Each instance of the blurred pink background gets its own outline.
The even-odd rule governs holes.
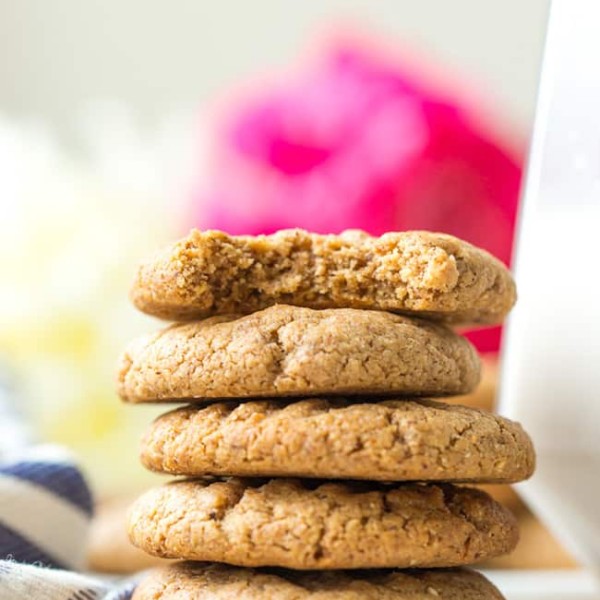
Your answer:
[[[469,89],[456,89],[439,80],[426,81],[432,69],[406,58],[404,63],[396,56],[359,41],[326,46],[324,52],[292,73],[233,103],[213,137],[210,168],[195,197],[195,223],[202,228],[216,228],[235,234],[269,233],[283,228],[300,227],[321,233],[337,233],[348,228],[361,228],[376,236],[390,230],[423,229],[451,233],[486,249],[509,265],[521,178],[524,144],[517,134],[508,135],[500,117],[484,106],[473,108],[481,98],[469,96]],[[499,350],[499,328],[469,334],[481,351],[492,352]]]

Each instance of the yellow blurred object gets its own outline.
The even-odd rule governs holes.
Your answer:
[[[499,569],[570,569],[577,568],[578,564],[546,527],[526,508],[516,514],[520,529],[520,541],[516,548],[510,555],[499,557],[479,566],[482,568]]]
[[[153,557],[135,547],[129,542],[126,532],[126,518],[128,507],[133,503],[134,497],[119,497],[102,502],[98,508],[97,513],[92,523],[88,553],[88,568],[95,572],[127,574],[168,563],[168,560]]]
[[[476,486],[489,494],[500,503],[508,508],[514,513],[521,511],[525,506],[522,500],[516,491],[513,486],[504,484],[481,484]]]
[[[93,128],[87,160],[76,160],[61,150],[45,130],[0,119],[0,160],[4,169],[0,184],[0,292],[0,363],[9,370],[23,410],[39,440],[67,445],[75,452],[92,484],[103,496],[118,491],[139,489],[147,479],[136,464],[138,438],[145,422],[159,411],[129,411],[118,402],[114,389],[116,360],[124,345],[133,337],[156,327],[152,320],[131,308],[126,296],[138,261],[157,247],[182,233],[182,208],[172,201],[173,185],[160,179],[171,161],[180,157],[164,140],[140,141],[126,117],[96,115],[88,125]]]
[[[515,551],[510,555],[498,558],[481,565],[482,568],[512,569],[553,569],[574,568],[578,565],[551,533],[531,512],[513,487],[508,485],[478,485],[512,511],[518,519],[521,533],[521,539]],[[475,391],[467,395],[443,399],[446,401],[491,411],[495,410],[499,369],[498,360],[495,355],[483,355],[482,360],[482,378],[479,386]]]
[[[466,395],[444,398],[444,402],[463,405],[490,411],[494,411],[496,401],[496,397],[498,374],[498,359],[495,354],[481,355],[482,363],[481,381],[477,388],[471,393]]]

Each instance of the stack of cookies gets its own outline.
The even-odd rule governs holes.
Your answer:
[[[292,229],[257,238],[195,231],[140,268],[131,297],[140,310],[178,323],[133,343],[124,355],[119,376],[119,394],[128,402],[184,402],[189,404],[162,415],[147,430],[142,443],[142,463],[153,471],[186,477],[145,493],[130,509],[129,532],[133,544],[156,556],[188,560],[156,572],[137,588],[135,599],[216,598],[267,598],[502,599],[491,583],[463,566],[512,551],[519,535],[513,515],[483,492],[461,484],[515,482],[530,477],[535,464],[531,440],[518,424],[484,411],[423,399],[469,393],[478,384],[480,365],[474,348],[447,325],[499,323],[515,301],[514,283],[504,266],[489,254],[451,236],[421,232],[390,233],[376,239],[356,230],[326,237]]]

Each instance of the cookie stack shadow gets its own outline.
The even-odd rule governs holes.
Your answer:
[[[142,464],[154,471],[184,477],[145,493],[129,511],[130,541],[150,554],[184,561],[151,574],[137,589],[133,598],[267,598],[502,599],[493,584],[465,566],[512,551],[518,540],[517,524],[509,511],[471,484],[517,482],[532,475],[535,459],[531,440],[518,424],[487,412],[428,399],[470,393],[478,383],[480,364],[475,349],[449,326],[500,322],[515,301],[514,283],[504,266],[485,252],[449,236],[419,232],[390,233],[376,239],[354,230],[338,236],[318,236],[297,229],[254,238],[196,231],[140,267],[131,297],[141,311],[180,322],[132,343],[122,357],[118,389],[124,401],[189,403],[159,417],[143,435]]]

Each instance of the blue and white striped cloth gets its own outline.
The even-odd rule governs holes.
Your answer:
[[[11,405],[3,398],[0,386],[0,600],[130,600],[135,584],[135,580],[115,582],[97,576],[80,574],[85,567],[87,537],[93,510],[93,500],[87,483],[72,459],[65,451],[55,446],[43,446],[27,447],[30,437]]]

